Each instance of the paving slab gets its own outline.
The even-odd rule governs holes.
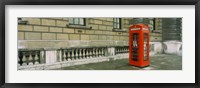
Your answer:
[[[173,55],[169,54],[157,54],[159,55],[151,56],[150,59],[150,65],[147,67],[142,68],[129,65],[128,58],[121,59],[117,60],[108,61],[97,63],[93,63],[81,65],[66,67],[58,69],[55,70],[182,70],[182,56]]]

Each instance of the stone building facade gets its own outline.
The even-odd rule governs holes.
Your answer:
[[[22,18],[18,18],[18,69],[53,69],[61,67],[89,63],[94,63],[104,61],[110,61],[108,60],[127,58],[128,56],[128,51],[129,27],[134,24],[139,23],[143,23],[149,25],[151,33],[150,32],[151,50],[152,50],[151,55],[158,53],[163,53],[164,51],[162,38],[163,38],[162,28],[163,28],[162,22],[163,18],[105,18],[107,17],[102,18],[98,17],[94,18],[66,18],[68,17],[60,18],[36,18],[24,17]]]

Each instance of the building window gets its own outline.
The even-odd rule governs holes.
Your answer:
[[[69,24],[72,25],[80,25],[85,26],[85,19],[83,18],[69,18]]]
[[[121,29],[121,18],[113,18],[113,28],[116,29]]]

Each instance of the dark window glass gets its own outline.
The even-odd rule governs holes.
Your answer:
[[[85,19],[83,18],[69,18],[69,24],[74,25],[85,25]]]
[[[113,28],[117,29],[121,29],[121,18],[113,18]]]

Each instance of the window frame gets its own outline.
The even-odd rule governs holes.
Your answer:
[[[84,18],[69,18],[69,25],[73,25],[86,26],[86,19]],[[83,19],[83,24],[80,23],[80,19]],[[78,24],[76,24],[75,20],[78,19]],[[72,19],[73,22],[71,23],[70,19]]]
[[[122,28],[122,24],[121,23],[122,23],[122,19],[121,18],[113,18],[113,29],[121,29]],[[115,21],[116,19],[118,19],[118,21]],[[116,23],[117,25],[115,26]],[[120,21],[118,22],[118,21]],[[119,26],[119,27],[118,27]]]

